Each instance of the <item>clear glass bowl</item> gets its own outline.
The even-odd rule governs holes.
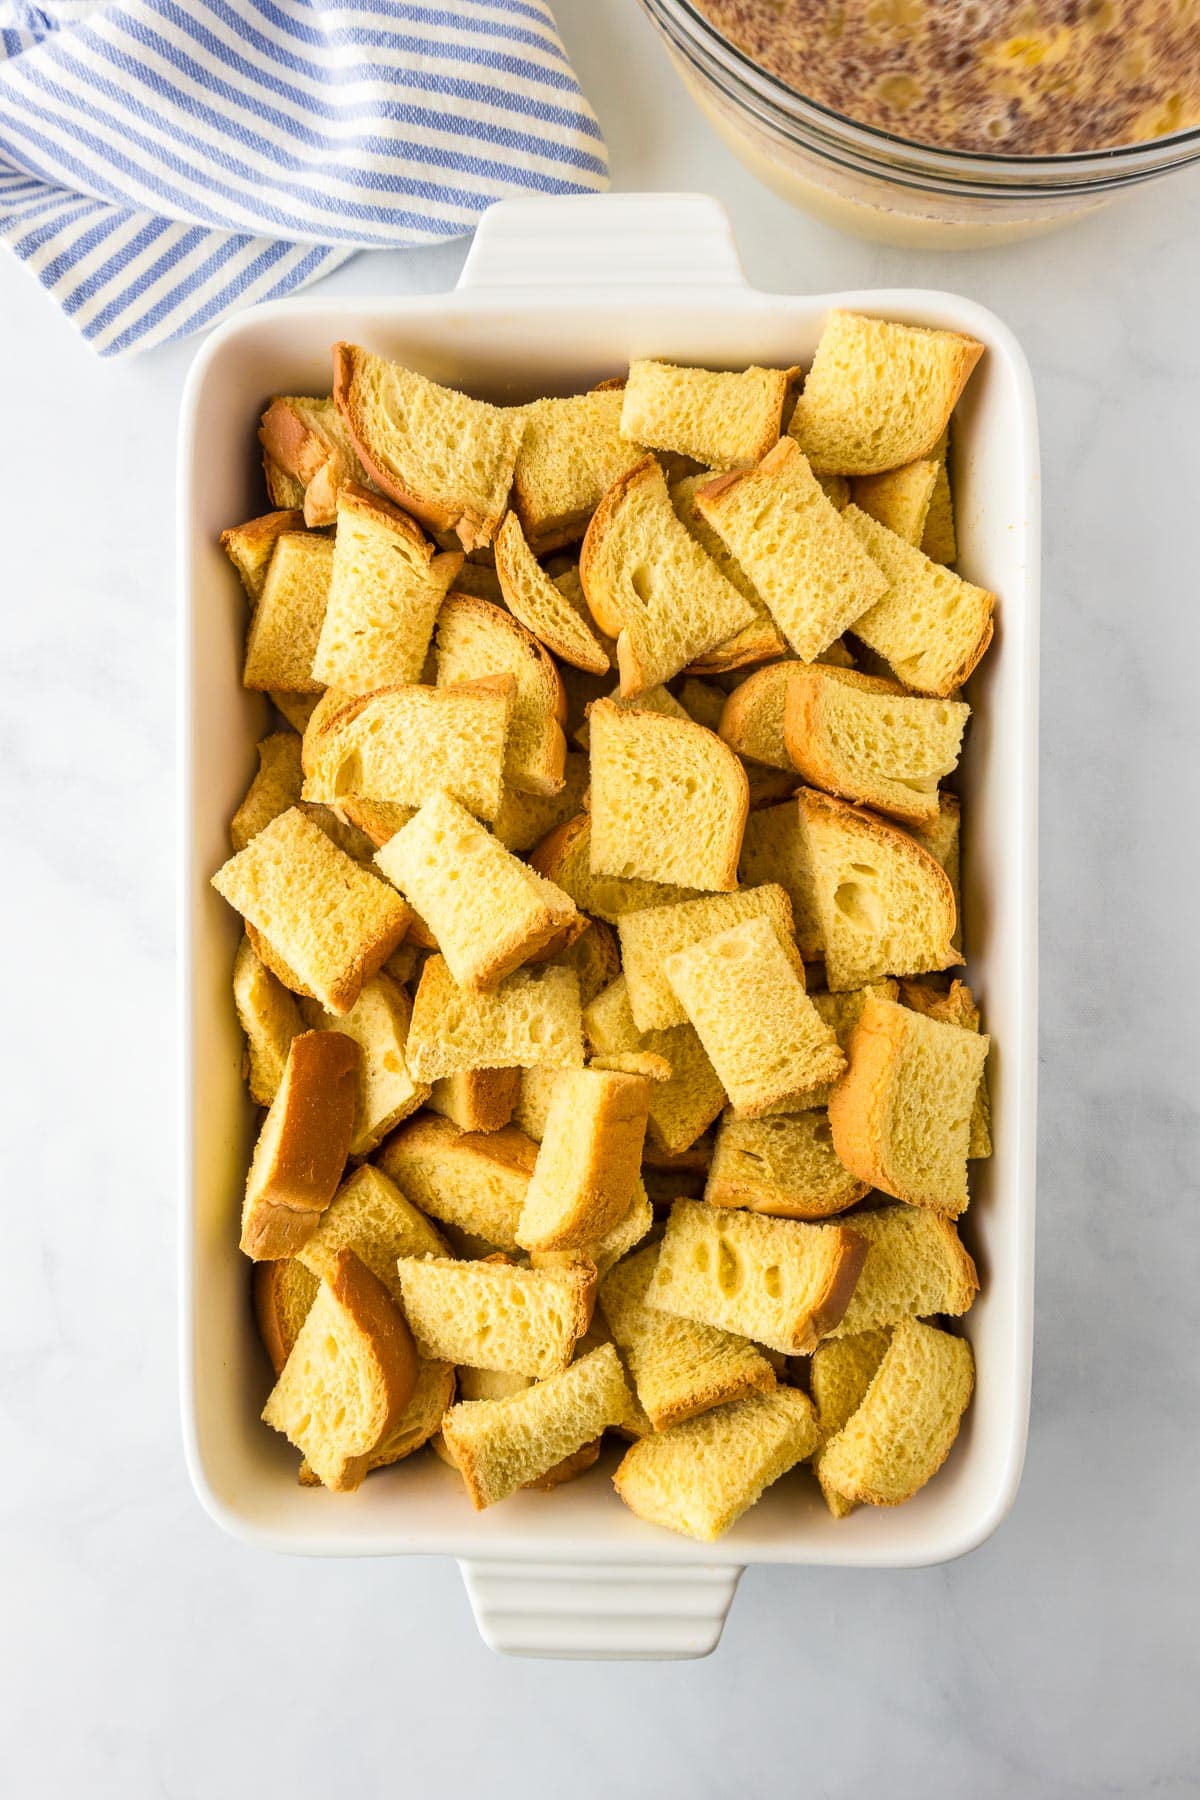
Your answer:
[[[912,246],[960,248],[993,244],[1049,230],[1103,206],[1128,189],[1200,160],[1200,130],[1193,129],[1129,146],[1055,156],[1011,158],[923,146],[860,123],[809,100],[767,72],[727,40],[686,0],[642,0],[690,93],[731,149],[761,180],[795,204],[856,234]]]

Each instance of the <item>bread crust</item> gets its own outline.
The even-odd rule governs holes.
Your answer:
[[[815,1347],[816,1343],[839,1323],[848,1306],[867,1256],[869,1246],[866,1240],[849,1227],[837,1227],[843,1252],[831,1272],[826,1288],[816,1301],[809,1316],[808,1330],[793,1354],[807,1354]]]
[[[567,741],[562,727],[567,715],[566,693],[561,676],[547,648],[524,624],[492,602],[472,596],[451,593],[439,612],[437,629],[439,681],[441,687],[441,631],[457,617],[472,618],[491,633],[502,635],[511,643],[515,657],[532,665],[545,700],[546,722],[541,742],[539,767],[515,774],[506,771],[506,780],[527,791],[552,797],[563,787]],[[492,681],[492,675],[473,678]]]
[[[597,581],[596,564],[613,517],[625,503],[626,498],[635,488],[654,482],[660,470],[656,458],[650,454],[620,476],[606,492],[589,523],[581,544],[579,559],[579,575],[586,602],[599,630],[608,638],[618,639],[623,627],[623,616],[612,604],[611,597]]]
[[[938,816],[939,796],[936,785],[925,797],[914,793],[907,805],[868,780],[854,780],[827,752],[821,723],[826,681],[867,692],[917,698],[902,683],[854,670],[829,669],[826,665],[798,665],[789,675],[784,698],[784,742],[790,761],[806,782],[851,803],[872,808],[907,825],[927,826]]]
[[[348,1154],[355,1118],[357,1072],[362,1052],[355,1041],[333,1030],[301,1033],[293,1039],[279,1090],[268,1115],[275,1139],[261,1155],[257,1147],[247,1182],[239,1248],[255,1261],[290,1257],[308,1240],[336,1190]]]
[[[414,1393],[418,1375],[418,1359],[412,1336],[403,1315],[384,1286],[351,1249],[337,1251],[326,1281],[355,1326],[371,1343],[379,1373],[384,1403],[384,1423],[369,1451],[346,1460],[340,1477],[329,1485],[337,1492],[352,1491],[360,1485],[371,1464],[371,1457],[392,1430]]]
[[[510,512],[503,521],[495,541],[496,572],[505,601],[512,613],[554,654],[573,666],[597,675],[607,674],[611,666],[607,652],[589,630],[582,618],[578,622],[580,638],[573,638],[564,633],[556,634],[545,626],[537,632],[521,614],[523,577],[522,548],[532,554],[532,547],[526,544],[516,512]],[[563,711],[557,715],[560,723],[565,722],[565,690],[563,690]],[[562,604],[571,610],[565,597]]]
[[[289,1258],[256,1262],[252,1266],[252,1302],[258,1331],[276,1377],[281,1374],[294,1343],[294,1338],[287,1332],[281,1290],[288,1277]],[[315,1291],[316,1277],[310,1277]]]
[[[273,549],[275,540],[284,533],[305,530],[304,513],[293,509],[281,509],[252,519],[239,526],[228,528],[220,533],[219,543],[236,567],[252,606],[256,604],[261,594],[270,553],[268,545]]]

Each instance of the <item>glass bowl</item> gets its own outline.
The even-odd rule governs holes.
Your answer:
[[[1200,160],[1200,129],[1194,128],[1132,145],[1059,155],[1017,158],[925,146],[860,123],[808,99],[767,72],[725,38],[688,0],[642,0],[689,92],[730,148],[761,180],[792,203],[858,235],[915,247],[960,248],[995,244],[1047,231],[1102,207],[1127,190]]]

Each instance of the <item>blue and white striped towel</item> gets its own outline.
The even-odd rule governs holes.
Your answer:
[[[425,245],[469,231],[493,199],[594,190],[607,186],[607,157],[597,121],[580,89],[545,0],[343,0],[63,0],[40,6],[0,0],[0,235],[101,355],[118,356],[197,332],[238,307],[291,292],[335,268],[358,248]]]

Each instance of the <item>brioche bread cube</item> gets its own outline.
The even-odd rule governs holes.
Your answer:
[[[393,888],[360,867],[295,807],[272,821],[218,871],[211,884],[281,956],[302,985],[330,1011],[343,1015],[355,1004],[364,982],[374,975],[406,933],[413,914]]]
[[[948,1457],[974,1387],[974,1359],[968,1342],[909,1317],[898,1323],[861,1403],[839,1432],[822,1449],[820,1463],[822,1484],[848,1500],[878,1505],[898,1505],[908,1500],[935,1475]]]
[[[511,787],[536,794],[555,795],[563,786],[566,748],[562,725],[566,715],[565,693],[554,660],[535,636],[509,614],[486,600],[454,595],[441,607],[437,623],[437,687],[453,687],[482,678],[511,675],[514,683],[513,700],[505,749],[504,778]]]
[[[406,1322],[383,1286],[352,1250],[336,1251],[280,1376],[264,1408],[261,1418],[299,1448],[321,1483],[339,1492],[352,1491],[361,1484],[372,1456],[411,1400],[417,1380],[417,1358]]]
[[[579,572],[588,607],[599,630],[615,640],[622,695],[630,698],[664,682],[755,620],[755,611],[675,516],[662,467],[650,456],[611,486],[590,522],[580,552]]]
[[[719,471],[758,461],[780,436],[783,405],[788,387],[788,371],[753,366],[741,372],[720,372],[637,358],[630,363],[619,420],[623,435],[656,450],[673,451]]]
[[[587,756],[579,752],[568,750],[565,757],[562,787],[552,795],[537,795],[523,792],[506,782],[502,789],[499,808],[490,827],[503,845],[513,852],[526,852],[534,848],[550,833],[578,815],[583,807],[589,779]]]
[[[563,398],[543,398],[517,409],[525,427],[513,477],[510,518],[539,555],[578,541],[608,488],[645,457],[645,448],[621,434],[622,392],[602,389]]]
[[[725,577],[754,610],[753,620],[723,643],[693,660],[690,668],[697,673],[712,674],[727,671],[786,654],[787,643],[749,577],[696,506],[696,494],[713,479],[712,471],[706,471],[670,484],[670,494],[672,505],[680,521]],[[716,723],[701,718],[699,722],[716,730]]]
[[[400,1258],[397,1265],[406,1317],[422,1356],[544,1378],[566,1367],[590,1321],[596,1280],[594,1266],[581,1262],[550,1269],[525,1269],[502,1259],[472,1262],[425,1256]]]
[[[640,1440],[626,1453],[613,1478],[619,1497],[639,1518],[704,1542],[714,1542],[733,1526],[769,1486],[812,1453],[819,1439],[810,1399],[796,1389],[780,1387],[770,1394],[753,1394]]]
[[[655,1273],[646,1295],[647,1305],[732,1332],[787,1355],[805,1355],[843,1318],[867,1254],[867,1242],[846,1225],[798,1223],[681,1199],[672,1206]]]
[[[778,885],[787,893],[792,909],[795,940],[805,961],[822,959],[825,948],[823,929],[818,907],[814,866],[805,821],[795,798],[775,804],[770,804],[751,810],[746,823],[739,864],[740,878],[744,886]]]
[[[884,658],[898,679],[916,692],[943,697],[951,695],[970,677],[992,640],[995,596],[944,567],[852,505],[842,515],[887,579],[886,591],[852,623],[855,636]]]
[[[803,979],[768,919],[758,915],[665,957],[665,971],[737,1113],[751,1117],[810,1087],[837,1078],[846,1063],[834,1037],[805,993]]]
[[[355,1114],[355,1078],[361,1054],[356,1043],[339,1033],[303,1032],[292,1039],[279,1087],[260,1130],[247,1178],[242,1211],[240,1249],[254,1260],[271,1260],[294,1255],[316,1229],[321,1213],[333,1198],[348,1155]]]
[[[835,1151],[845,1166],[867,1183],[911,1204],[930,1207],[956,1217],[968,1204],[967,1164],[972,1110],[990,1043],[986,1035],[915,1012],[894,1002],[871,998],[864,1007],[848,1046],[848,1068],[831,1095],[829,1115]]]
[[[564,1071],[552,1068],[535,1067],[518,1071],[518,1093],[513,1115],[513,1122],[536,1143],[540,1144],[544,1134],[552,1095]]]
[[[556,1267],[585,1260],[593,1266],[598,1280],[602,1278],[648,1235],[654,1224],[654,1212],[644,1183],[640,1175],[636,1180],[633,1200],[623,1216],[602,1236],[584,1244],[579,1250],[533,1250],[530,1254],[530,1265],[535,1268]]]
[[[516,970],[490,990],[467,989],[455,983],[441,955],[430,957],[423,967],[416,997],[409,1043],[409,1065],[419,1079],[431,1082],[465,1069],[579,1066],[583,1060],[578,978],[573,969],[550,964]]]
[[[512,854],[465,809],[443,791],[428,798],[410,822],[377,853],[375,862],[430,927],[456,984],[469,988],[494,987],[502,978],[552,945],[586,930],[586,922],[568,896]],[[481,912],[481,898],[486,896],[486,913]]]
[[[441,553],[406,513],[364,488],[352,485],[339,494],[336,507],[337,525],[328,603],[312,669],[317,678],[349,694],[366,694],[389,685],[420,681],[437,614],[462,565],[462,553]]]
[[[905,980],[899,984],[899,994],[902,1004],[927,1016],[977,1032],[981,1029],[980,1013],[967,984],[955,979],[946,994],[921,982]],[[992,1153],[990,1118],[990,1102],[985,1069],[980,1078],[972,1107],[968,1147],[968,1160],[988,1158]]]
[[[578,1250],[612,1230],[627,1215],[638,1187],[650,1085],[646,1077],[592,1069],[561,1070],[549,1101],[544,1130],[516,1233],[518,1243],[529,1251]]]
[[[745,570],[792,649],[803,661],[812,661],[887,592],[888,580],[825,494],[794,440],[785,437],[753,468],[718,478],[698,491],[695,504]]]
[[[908,543],[920,547],[922,540],[940,465],[935,459],[921,459],[882,474],[859,477],[851,483],[851,495],[854,505]]]
[[[293,995],[262,962],[246,937],[242,938],[235,958],[233,980],[235,1007],[247,1044],[244,1071],[252,1100],[269,1107],[279,1087],[292,1040],[305,1029]]]
[[[496,1131],[508,1124],[513,1118],[519,1095],[522,1071],[518,1069],[477,1069],[458,1072],[434,1082],[426,1104],[430,1111],[440,1114],[462,1130],[471,1133]]]
[[[443,1426],[443,1442],[464,1479],[474,1507],[481,1511],[541,1477],[628,1416],[629,1396],[617,1352],[611,1345],[603,1345],[548,1379],[507,1398],[460,1402],[447,1414]]]
[[[747,779],[738,758],[713,734],[692,723],[645,712],[621,710],[609,701],[597,701],[590,710],[591,742],[591,873],[648,880],[706,891],[730,890],[737,885],[737,865],[749,803]]]
[[[382,972],[365,983],[354,1006],[344,1015],[330,1015],[314,1000],[302,1001],[301,1011],[310,1030],[337,1030],[357,1042],[362,1054],[357,1068],[355,1118],[349,1153],[357,1158],[368,1155],[401,1121],[422,1106],[430,1094],[428,1085],[415,1081],[407,1065],[407,1044],[413,1006],[405,990]]]
[[[560,966],[574,969],[578,979],[581,1006],[586,1006],[621,973],[620,951],[616,934],[608,925],[598,920],[592,920],[585,931],[549,960]]]
[[[852,1032],[868,997],[873,996],[894,1001],[899,995],[899,983],[887,980],[836,993],[814,992],[809,995],[822,1019],[835,1036],[839,1047],[845,1055]],[[827,1109],[832,1087],[831,1083],[822,1083],[804,1091],[788,1101],[786,1111],[799,1112],[811,1109]]]
[[[302,526],[304,522],[303,510],[305,498],[305,485],[280,467],[265,451],[262,458],[262,470],[269,503],[273,507],[297,512],[298,524]]]
[[[460,1402],[505,1399],[534,1385],[531,1378],[502,1371],[479,1370],[463,1367],[458,1372],[458,1398]],[[540,1474],[521,1484],[523,1490],[548,1491],[587,1472],[598,1460],[603,1438],[597,1437]],[[439,1432],[432,1445],[439,1458],[458,1473],[458,1466]]]
[[[302,781],[301,758],[301,740],[294,731],[271,733],[256,745],[259,762],[258,771],[230,823],[230,840],[234,851],[240,851],[266,824],[300,802]]]
[[[961,1315],[971,1307],[979,1285],[975,1264],[962,1244],[953,1222],[943,1214],[898,1204],[853,1214],[853,1230],[867,1244],[867,1254],[855,1291],[840,1321],[830,1329],[829,1336],[838,1337],[891,1326],[906,1316]]]
[[[446,1410],[453,1402],[455,1390],[455,1370],[452,1364],[418,1358],[416,1380],[412,1394],[393,1424],[366,1459],[366,1472],[392,1465],[414,1453],[435,1438]],[[321,1481],[305,1459],[299,1469],[299,1481],[302,1486],[319,1486]]]
[[[334,523],[340,493],[351,483],[363,483],[367,476],[354,450],[344,421],[331,397],[278,396],[272,400],[262,417],[257,436],[271,465],[298,481],[304,491],[304,522],[311,528]]]
[[[655,1431],[663,1431],[686,1419],[738,1399],[751,1392],[772,1392],[776,1385],[774,1371],[758,1350],[745,1339],[688,1319],[677,1318],[644,1304],[658,1259],[658,1246],[651,1246],[619,1262],[602,1278],[599,1303],[643,1408]]]
[[[378,1157],[378,1168],[430,1217],[468,1232],[491,1248],[517,1249],[516,1231],[538,1147],[516,1128],[507,1125],[485,1133],[464,1131],[442,1116],[421,1115],[402,1126],[386,1141]]]
[[[295,694],[273,688],[269,693],[269,699],[287,723],[302,736],[306,728],[313,711],[321,698],[321,694]]]
[[[697,1141],[725,1104],[725,1091],[693,1027],[689,1023],[662,1031],[638,1032],[630,1007],[627,981],[623,975],[618,977],[585,1008],[584,1024],[591,1047],[602,1055],[629,1053],[659,1055],[671,1068],[670,1080],[652,1085],[648,1096],[647,1155],[655,1149],[671,1156],[685,1151]]]
[[[695,898],[697,889],[664,882],[595,874],[591,868],[592,819],[590,813],[584,811],[557,828],[538,844],[529,859],[531,866],[571,896],[580,910],[615,925],[626,912]]]
[[[496,540],[496,569],[503,598],[511,613],[551,652],[579,668],[603,676],[611,667],[609,654],[588,624],[581,588],[578,609],[562,586],[555,582],[537,562],[524,537],[517,515],[511,511],[503,522]]]
[[[270,1359],[275,1375],[281,1374],[318,1291],[320,1281],[295,1256],[271,1261],[257,1262],[252,1265],[252,1300],[259,1335]]]
[[[244,687],[257,690],[279,689],[301,693],[319,692],[326,683],[313,673],[313,665],[325,613],[332,576],[334,545],[326,535],[303,532],[283,532],[277,536],[250,625],[243,674]]]
[[[983,352],[983,345],[963,334],[896,323],[836,309],[830,313],[788,428],[817,471],[857,476],[881,473],[932,455],[968,379]]]
[[[942,790],[939,794],[938,816],[925,825],[910,827],[910,834],[919,845],[930,853],[944,870],[951,887],[955,909],[955,930],[951,939],[952,947],[961,955],[963,947],[963,929],[961,887],[961,805],[958,796]]]
[[[688,722],[691,716],[666,686],[658,685],[632,698],[624,698],[618,690],[599,696],[624,711],[651,712],[667,717]],[[591,746],[589,721],[586,717],[574,734],[574,740],[584,751],[590,751]]]
[[[455,532],[466,552],[489,543],[495,534],[506,506],[525,425],[519,411],[495,407],[445,387],[361,347],[342,342],[333,346],[334,396],[362,465],[381,491],[432,529]]]
[[[347,1248],[353,1251],[387,1290],[397,1307],[404,1303],[396,1262],[401,1256],[448,1255],[446,1242],[430,1221],[379,1168],[363,1163],[343,1181],[318,1223],[316,1230],[298,1252],[296,1259],[316,1280],[330,1278],[338,1253]]]
[[[738,754],[758,763],[790,772],[794,768],[784,737],[785,702],[792,671],[803,666],[793,658],[754,671],[726,697],[717,729],[722,739]]]
[[[703,1196],[709,1205],[740,1208],[777,1217],[805,1220],[821,1219],[844,1211],[862,1199],[869,1188],[842,1166],[834,1150],[828,1118],[822,1110],[747,1119],[728,1113],[721,1119]]]
[[[826,1442],[837,1435],[862,1403],[890,1341],[890,1329],[880,1329],[823,1341],[813,1351],[809,1366],[810,1388],[819,1427]],[[838,1493],[823,1476],[821,1448],[813,1458],[813,1468],[828,1508],[834,1517],[844,1517],[854,1509],[855,1502]]]
[[[688,675],[681,683],[679,700],[684,710],[695,722],[712,731],[717,732],[727,696],[723,689],[714,682]]]
[[[252,608],[258,604],[277,539],[284,533],[298,534],[304,531],[303,511],[285,508],[255,518],[221,532],[219,542],[236,569]]]
[[[505,755],[515,685],[509,674],[451,687],[396,686],[351,701],[306,735],[313,746],[304,799],[345,807],[348,796],[417,808],[434,792],[443,789],[482,820],[493,820],[501,804]],[[372,835],[368,820],[356,814],[351,820]]]
[[[670,955],[747,919],[764,918],[771,927],[804,985],[804,965],[794,943],[791,907],[786,892],[776,884],[748,887],[729,894],[704,895],[694,900],[627,913],[618,922],[622,962],[634,1022],[641,1031],[660,1030],[687,1022],[687,1015],[666,974],[665,965]]]
[[[921,551],[935,563],[949,565],[955,563],[958,555],[953,494],[946,461],[947,434],[942,434],[941,453],[920,545]]]
[[[858,987],[888,975],[903,975],[940,970],[960,960],[951,942],[956,920],[953,891],[941,865],[908,834],[873,814],[808,788],[800,790],[796,803],[806,844],[823,946],[827,985],[831,991]]]
[[[938,817],[938,782],[956,768],[970,708],[965,703],[907,694],[901,685],[850,670],[797,666],[786,686],[784,736],[790,760],[808,783],[849,801],[865,805],[908,824],[929,825]]]

